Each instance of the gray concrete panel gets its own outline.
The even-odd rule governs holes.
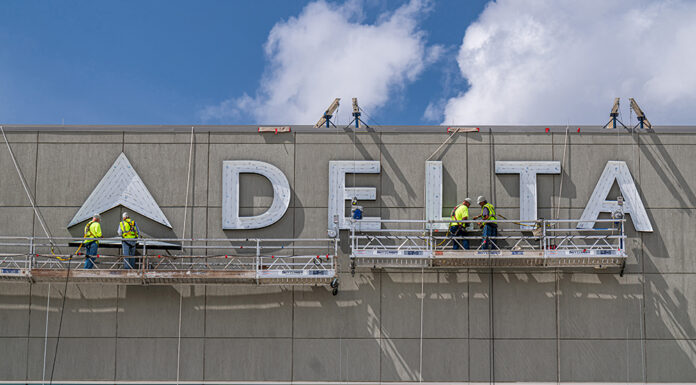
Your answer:
[[[693,246],[693,230],[696,226],[696,209],[651,209],[649,213],[655,232],[642,234],[645,272],[650,273],[696,273],[696,250]]]
[[[694,305],[696,298],[696,276],[692,274],[647,274],[646,278],[645,291],[645,310],[646,338],[679,339],[696,339],[696,309]]]
[[[658,132],[643,132],[636,135],[641,145],[672,145],[676,144],[681,145],[689,145],[696,144],[696,136],[691,133],[681,132],[683,133],[666,133],[662,131]]]
[[[341,381],[378,381],[380,376],[380,341],[372,339],[346,339],[344,340],[339,340],[340,344],[340,375]]]
[[[492,331],[492,324],[488,321],[490,320],[491,298],[491,274],[484,270],[479,271],[469,271],[468,278],[469,283],[468,292],[469,301],[468,305],[469,311],[469,317],[468,321],[469,327],[469,338],[490,338]]]
[[[290,381],[292,374],[292,364],[290,359],[292,352],[292,342],[290,338],[217,338],[205,340],[205,363],[204,376],[207,381],[214,381],[218,380],[227,381]],[[240,352],[243,354],[230,354],[234,352]]]
[[[385,335],[382,339],[380,347],[381,351],[380,366],[381,377],[380,380],[385,382],[394,381],[403,381],[408,382],[415,381],[419,381],[420,377],[419,369],[420,363],[420,343],[419,339],[404,339],[390,338]]]
[[[696,342],[693,340],[646,340],[646,344],[647,378],[647,382],[669,382],[692,383],[696,377]]]
[[[186,194],[187,178],[189,182],[189,206],[193,198],[193,191],[204,193],[207,189],[206,173],[207,159],[203,159],[206,163],[199,165],[192,165],[191,178],[193,174],[193,170],[204,173],[191,180],[188,175],[190,144],[165,144],[161,143],[151,144],[124,144],[124,152],[159,206],[184,206],[186,202]],[[196,151],[207,152],[207,144],[194,146]]]
[[[494,176],[494,165],[491,161],[491,148],[487,145],[472,145],[470,144],[467,149],[467,196],[471,197],[474,202],[479,195],[483,195],[488,199],[494,201],[491,203],[495,204],[496,198],[492,196]]]
[[[293,237],[298,238],[326,238],[328,226],[327,219],[327,213],[328,209],[325,207],[320,207],[316,208],[312,207],[302,207],[291,209],[294,213]],[[341,232],[346,234],[349,232],[343,229]]]
[[[293,343],[293,380],[298,381],[339,381],[343,376],[340,353],[342,345],[345,341],[338,339],[308,339],[294,338]],[[378,342],[373,344],[378,347]]]
[[[381,133],[381,142],[384,144],[434,144],[438,146],[445,142],[455,144],[460,144],[465,145],[467,141],[466,133],[458,133],[453,136],[447,132],[447,126],[442,126],[431,132],[411,133],[396,132],[386,133]],[[424,156],[428,157],[429,153]]]
[[[584,209],[608,161],[625,161],[636,184],[639,193],[643,198],[645,195],[642,189],[641,178],[638,166],[639,162],[639,149],[635,146],[626,146],[611,144],[598,144],[592,145],[568,146],[565,165],[562,161],[562,172],[565,172],[561,202],[561,207],[568,207]],[[554,147],[554,157],[560,161],[563,156],[563,145]],[[610,194],[607,199],[616,200],[616,195]],[[560,174],[556,179],[555,184],[558,190]]]
[[[364,129],[359,129],[358,132],[354,132],[353,128],[343,129],[343,127],[337,128],[332,127],[323,131],[325,135],[318,135],[315,133],[295,133],[295,139],[297,144],[322,144],[332,145],[337,144],[343,147],[356,143],[359,145],[371,145],[380,144],[382,133],[370,132]]]
[[[557,377],[556,348],[556,341],[552,340],[531,340],[523,339],[515,340],[497,339],[494,343],[494,380],[503,382],[510,381],[522,381],[545,382],[556,381]]]
[[[190,144],[191,140],[191,135],[190,131],[186,132],[173,132],[169,133],[165,132],[132,132],[126,131],[123,135],[123,139],[126,144],[133,143],[173,143],[177,144],[181,143]],[[194,144],[207,144],[210,133],[208,132],[202,132],[194,132]]]
[[[61,338],[66,337],[114,337],[116,334],[117,286],[97,284],[69,284],[67,297],[64,304],[62,327],[60,327],[60,315],[63,304],[63,295],[65,287],[64,283],[52,283],[50,289],[50,300],[48,320],[48,337],[57,337],[59,329]],[[48,284],[32,284],[31,298],[30,326],[29,337],[44,337],[46,333],[46,323],[47,295],[49,291]]]
[[[179,309],[180,293],[182,293],[181,304],[181,326],[182,336],[189,337],[202,337],[205,325],[204,316],[205,286],[119,286],[118,337],[174,337],[178,336]]]
[[[467,272],[442,272],[438,273],[428,272],[421,274],[420,272],[406,273],[391,272],[382,274],[382,331],[384,336],[390,338],[403,338],[419,336],[421,328],[421,299],[423,308],[423,338],[468,338],[468,313]],[[442,313],[447,313],[448,317],[442,317]],[[421,283],[423,287],[424,298],[421,290]]]
[[[0,189],[0,206],[31,206],[30,200],[27,196],[19,175],[16,169],[9,151],[4,143],[0,147],[0,179],[2,182],[2,189]],[[33,196],[37,196],[35,187],[36,179],[36,157],[37,145],[33,143],[12,143],[11,146],[18,165],[24,177],[30,192]]]
[[[28,339],[25,337],[0,337],[0,345],[2,348],[0,351],[0,381],[22,381],[26,379],[27,367],[27,359]]]
[[[226,160],[253,160],[266,162],[280,169],[289,181],[290,187],[294,186],[294,167],[295,149],[293,144],[246,144],[242,145],[236,144],[220,144],[211,138],[209,161],[208,186],[208,206],[220,206],[222,201],[222,162]],[[240,193],[242,200],[245,194],[252,193],[258,196],[258,192],[254,190],[259,188],[259,183],[245,188],[244,183],[248,181],[241,178]],[[262,196],[268,195],[269,188],[267,192],[261,191]],[[291,197],[290,206],[293,206],[293,197]],[[255,180],[250,178],[249,183]],[[328,171],[327,173],[327,184],[328,182]]]
[[[272,286],[235,286],[227,285],[223,286],[209,285],[207,289],[206,314],[206,337],[292,337],[292,288]]]
[[[642,307],[643,289],[641,275],[629,274],[624,276],[605,274],[596,274],[566,273],[561,276],[560,283],[559,314],[560,338],[640,338],[642,334]]]
[[[122,151],[122,145],[118,143],[107,144],[99,142],[87,145],[75,143],[40,143],[38,147],[38,168],[36,201],[38,205],[55,206],[81,206],[109,169]]]
[[[92,131],[71,131],[38,131],[38,141],[41,143],[74,143],[81,144],[88,143],[92,144],[105,143],[123,143],[123,132],[116,129],[113,130],[100,132]]]
[[[557,134],[547,133],[545,132],[545,128],[540,127],[537,132],[518,134],[506,132],[494,132],[489,135],[482,135],[482,142],[487,144],[487,140],[492,137],[493,141],[495,145],[544,145],[551,144],[553,137]],[[530,148],[528,152],[534,152],[534,149]],[[475,135],[474,132],[468,135]]]
[[[53,366],[54,355],[56,358],[55,369],[53,373],[53,382],[83,381],[114,381],[115,367],[116,338],[60,338],[56,351],[57,338],[48,338],[46,346],[43,337],[29,339],[27,360],[28,372],[27,381],[41,381],[44,371],[44,350],[46,350],[45,373],[45,378],[49,379]]]
[[[119,211],[128,211],[137,224],[143,236],[147,238],[180,238],[184,237],[184,207],[161,207],[162,211],[169,220],[172,227],[171,229],[157,222],[121,207]],[[186,221],[185,230],[187,239],[192,237],[198,239],[206,237],[206,208],[200,207],[189,207],[186,211]],[[120,221],[111,224],[117,231]]]
[[[582,129],[577,133],[578,126],[569,126],[567,144],[580,146],[587,145],[600,145],[604,144],[619,145],[632,145],[638,143],[641,139],[645,137],[645,134],[632,134],[622,129],[616,130],[613,129],[600,132],[595,131],[591,132]],[[553,132],[553,143],[563,145],[566,141],[566,137],[565,130]]]
[[[423,339],[423,381],[440,382],[462,382],[469,379],[469,341],[466,339]]]
[[[641,182],[644,187],[642,194],[645,206],[649,208],[696,208],[696,168],[690,167],[696,159],[694,155],[692,146],[684,145],[671,145],[663,146],[645,145],[640,147]]]
[[[294,304],[293,321],[295,338],[380,338],[380,273],[365,272],[355,274],[354,278],[349,273],[340,274],[340,291],[338,296],[332,296],[329,288],[322,286],[294,287]]]
[[[381,156],[381,201],[383,206],[394,207],[424,207],[425,159],[438,148],[437,144],[418,144],[414,143],[405,145],[401,144],[384,145],[380,146]],[[444,149],[448,152],[461,154],[460,163],[465,159],[466,145],[455,145]],[[465,180],[465,173],[463,177],[458,180]],[[349,181],[351,176],[346,176]],[[448,169],[450,173],[454,171]],[[460,168],[465,170],[464,166]]]
[[[257,133],[258,126],[249,126],[250,130],[247,132],[210,132],[209,137],[210,143],[229,144],[294,144],[296,133],[281,133],[277,134],[271,133]]]
[[[11,220],[0,221],[0,233],[4,236],[17,236],[24,237],[32,235],[34,211],[29,207],[0,207],[0,218],[11,218]],[[0,248],[1,252],[12,253],[28,253],[29,249],[28,240],[16,239],[10,240],[3,240],[3,243],[17,243],[17,246],[4,246]]]
[[[469,350],[468,354],[469,360],[468,364],[469,370],[469,380],[473,382],[487,382],[491,381],[492,375],[491,367],[493,360],[492,353],[493,349],[492,340],[486,339],[469,339]]]
[[[298,144],[295,149],[296,154],[295,163],[295,176],[297,183],[293,184],[297,207],[327,207],[328,198],[329,160],[380,160],[380,147],[374,144],[360,144],[354,147],[346,145],[340,146],[336,145],[330,146],[319,144]],[[381,174],[347,174],[346,179],[346,187],[374,187],[377,191],[377,201],[364,201],[360,203],[366,207],[378,205],[381,193],[381,188],[380,184]]]
[[[179,378],[183,381],[199,381],[204,378],[205,343],[205,338],[182,338],[180,342],[180,361]]]
[[[27,335],[29,320],[30,294],[30,285],[27,283],[13,282],[0,282],[0,337],[23,337]]]
[[[7,131],[7,126],[4,126],[7,139],[11,143],[36,143],[38,139],[38,132],[36,131],[33,132],[29,131],[24,132],[20,132],[14,131],[16,132]]]
[[[551,338],[556,336],[555,305],[555,276],[551,273],[504,273],[494,275],[493,296],[495,338]]]
[[[174,381],[177,377],[177,338],[121,338],[117,339],[116,356],[116,381]],[[184,367],[197,363],[192,362],[183,362]],[[197,364],[201,366],[202,360]]]
[[[643,374],[642,348],[640,340],[560,340],[560,382],[643,382]]]

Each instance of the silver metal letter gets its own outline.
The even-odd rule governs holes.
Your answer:
[[[443,188],[442,165],[442,161],[426,161],[425,174],[425,195],[426,205],[425,209],[426,213],[426,220],[439,220],[448,219],[442,217],[443,199]],[[448,225],[447,223],[436,223],[432,225],[432,229],[443,230],[447,229]]]
[[[351,200],[354,196],[359,200],[376,200],[376,188],[372,187],[357,187],[347,188],[345,185],[346,174],[351,173],[380,173],[380,161],[329,161],[329,187],[328,210],[328,228],[330,236],[337,236],[340,229],[349,229],[350,227],[348,220],[345,216],[345,200]],[[359,229],[366,230],[380,229],[379,217],[364,217],[357,223]],[[338,218],[337,222],[333,218]]]
[[[561,168],[559,161],[496,161],[495,165],[497,174],[520,174],[520,220],[523,222],[535,221],[537,218],[537,174],[560,174]],[[528,225],[523,225],[521,228],[531,229],[534,226]]]
[[[288,180],[281,170],[270,164],[259,161],[223,161],[223,176],[222,187],[223,191],[222,202],[222,229],[256,229],[269,226],[282,218],[289,206],[290,198],[290,188]],[[239,185],[241,173],[251,173],[261,175],[267,178],[272,183],[274,194],[273,201],[269,209],[260,215],[243,217],[239,216]]]
[[[78,211],[68,225],[70,227],[92,217],[95,214],[104,212],[121,205],[146,217],[171,228],[170,223],[129,161],[124,153],[121,153]]]
[[[630,214],[636,231],[643,232],[652,232],[653,230],[651,223],[627,165],[624,161],[608,161],[599,180],[580,219],[584,221],[596,220],[599,216],[600,212],[607,212],[612,213],[621,209],[617,201],[610,201],[606,200],[608,193],[616,180],[624,200],[623,213]],[[594,222],[580,222],[576,227],[587,229],[594,227]]]

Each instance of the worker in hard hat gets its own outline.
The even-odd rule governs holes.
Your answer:
[[[457,250],[461,248],[469,250],[469,240],[464,238],[466,234],[466,223],[456,222],[450,222],[449,232],[453,239],[453,245],[452,249]],[[451,213],[451,217],[452,221],[465,221],[469,219],[469,208],[471,201],[471,199],[467,197],[458,205],[454,207]]]
[[[481,248],[484,249],[492,249],[495,244],[491,238],[497,237],[497,230],[496,215],[494,206],[488,202],[484,196],[478,196],[477,202],[481,208],[481,215],[475,217],[474,219],[482,218],[485,222],[481,223],[483,226],[483,235],[482,233],[483,242]]]
[[[92,269],[94,266],[94,257],[98,252],[98,240],[93,239],[91,240],[85,240],[82,246],[84,247],[86,256],[85,260],[84,269]],[[87,223],[84,229],[84,238],[102,238],[102,232],[100,223],[101,217],[99,214],[95,214],[92,218],[90,222]]]
[[[136,258],[132,257],[135,256],[137,243],[135,239],[139,238],[139,231],[136,223],[130,218],[128,213],[124,212],[122,215],[122,220],[119,225],[118,233],[122,238],[122,255],[125,256],[124,261],[124,269],[132,269],[136,267]],[[127,257],[131,256],[131,258]]]

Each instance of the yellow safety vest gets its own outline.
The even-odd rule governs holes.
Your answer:
[[[92,220],[92,221],[88,222],[85,227],[84,230],[84,237],[87,238],[101,238],[102,236],[101,227],[99,223]],[[88,243],[92,242],[94,241],[85,241],[84,243]],[[99,242],[95,240],[94,242]]]
[[[122,238],[138,238],[139,236],[137,228],[133,220],[129,219],[125,219],[125,220],[120,222],[120,224],[121,234]]]
[[[484,212],[484,208],[488,209],[489,216],[488,221],[496,221],[497,218],[496,217],[495,210],[493,205],[489,203],[487,203],[482,206],[482,210],[481,215],[483,219]]]
[[[451,220],[455,221],[459,221],[469,217],[469,208],[465,205],[462,203],[454,208],[452,211],[451,216]],[[450,227],[453,226],[462,225],[460,226],[466,227],[466,223],[450,223]]]

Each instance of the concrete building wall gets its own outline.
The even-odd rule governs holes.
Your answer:
[[[519,177],[494,174],[492,165],[499,160],[564,160],[561,175],[539,176],[539,217],[551,218],[556,209],[562,218],[579,218],[607,161],[624,160],[632,173],[655,231],[639,234],[628,224],[629,261],[623,278],[615,270],[428,270],[424,271],[364,270],[350,276],[347,241],[342,243],[340,295],[334,297],[325,287],[204,285],[130,286],[67,284],[37,284],[0,281],[0,381],[40,381],[53,375],[53,381],[138,381],[405,382],[478,382],[501,381],[569,382],[696,382],[696,192],[696,134],[684,129],[635,134],[586,128],[566,134],[564,128],[527,127],[482,129],[479,133],[456,134],[431,160],[443,160],[444,204],[448,208],[466,196],[486,195],[508,219],[519,216]],[[140,227],[151,236],[208,238],[273,237],[326,237],[329,160],[380,160],[381,174],[348,176],[347,185],[376,187],[378,200],[363,202],[367,215],[389,219],[423,219],[425,161],[448,137],[443,127],[397,128],[356,133],[342,130],[314,131],[300,128],[289,134],[257,134],[254,127],[199,128],[194,138],[189,204],[185,203],[191,133],[179,128],[76,128],[72,131],[37,127],[7,128],[9,141],[32,194],[54,236],[81,236],[82,226],[65,227],[120,153],[125,153],[173,226],[171,230],[136,215]],[[222,160],[261,160],[282,169],[292,188],[290,207],[282,220],[262,230],[222,231],[221,221]],[[0,152],[0,224],[1,235],[43,235],[5,145]],[[264,178],[243,174],[241,191],[242,215],[263,213],[272,201],[272,188]],[[115,235],[120,208],[104,214],[105,235]],[[63,300],[65,304],[59,340],[58,327]],[[185,209],[187,225],[182,234]]]

